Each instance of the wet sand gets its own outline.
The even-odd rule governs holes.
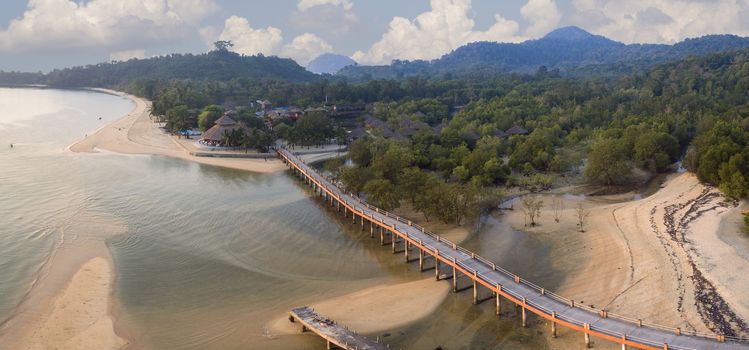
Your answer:
[[[524,216],[519,202],[515,203],[515,210],[506,213],[506,219],[515,227],[552,242],[552,253],[555,266],[565,276],[557,293],[596,308],[606,308],[610,312],[666,326],[705,333],[746,334],[745,320],[749,319],[747,308],[749,285],[746,272],[749,268],[749,239],[740,236],[739,209],[732,203],[726,202],[716,189],[702,185],[693,174],[673,175],[655,194],[644,199],[622,203],[611,203],[612,199],[605,196],[582,198],[559,196],[565,204],[558,223],[554,220],[553,195],[541,195],[545,205],[538,227],[524,227]],[[566,329],[560,332],[560,338],[549,341],[550,346],[562,348],[580,346],[582,336]],[[579,202],[591,210],[585,224],[585,232],[579,232],[575,210]],[[618,348],[618,346],[598,340],[604,348]]]
[[[113,276],[111,262],[103,257],[96,257],[84,264],[54,302],[50,316],[39,319],[32,325],[28,334],[19,345],[18,349],[71,349],[84,350],[117,349],[124,347],[127,343],[124,339],[118,337],[113,328],[113,321],[108,311],[110,303]]]
[[[412,282],[383,285],[378,285],[341,296],[315,302],[309,305],[319,313],[353,330],[363,334],[373,334],[404,327],[426,318],[435,311],[448,294],[448,290],[443,283],[436,283],[432,277]],[[275,320],[269,323],[268,328],[271,333],[278,335],[299,333],[298,325],[290,323],[286,316],[280,316]]]
[[[0,332],[0,349],[120,349],[128,343],[116,334],[113,324],[116,315],[111,312],[114,277],[112,261],[105,244],[105,238],[125,232],[124,225],[112,217],[106,216],[102,213],[83,211],[66,229],[60,228],[59,242],[39,273],[37,278],[15,315],[4,323]]]

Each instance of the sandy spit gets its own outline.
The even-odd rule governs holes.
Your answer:
[[[19,345],[19,349],[71,349],[84,350],[119,349],[128,344],[125,340],[117,336],[113,328],[113,321],[109,314],[110,298],[113,280],[113,273],[110,261],[102,257],[97,257],[88,261],[75,274],[70,282],[54,301],[51,313],[29,326],[30,330]]]
[[[701,184],[692,173],[672,175],[659,191],[647,198],[621,203],[605,196],[583,198],[559,195],[539,195],[545,204],[539,226],[533,227],[525,226],[524,215],[516,202],[515,210],[504,214],[512,226],[551,242],[554,265],[566,277],[556,292],[561,295],[599,309],[604,308],[613,313],[665,326],[709,334],[731,332],[747,335],[743,325],[749,318],[749,273],[749,238],[741,235],[739,207],[722,196],[717,189]],[[580,347],[582,335],[564,329],[558,339],[548,339],[552,348]],[[581,204],[591,212],[585,223],[585,231],[580,233],[575,208]],[[553,206],[555,199],[564,204],[556,223]],[[618,349],[617,345],[598,340],[596,347]],[[719,314],[711,313],[709,305],[719,305]]]

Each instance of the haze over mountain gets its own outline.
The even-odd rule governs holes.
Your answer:
[[[357,64],[358,63],[348,56],[330,53],[324,53],[313,60],[306,66],[308,71],[318,74],[335,74],[344,67]]]
[[[732,51],[749,48],[749,38],[732,35],[710,35],[683,41],[673,45],[657,44],[624,44],[598,35],[594,35],[576,27],[565,27],[549,32],[544,38],[517,43],[475,42],[463,46],[433,61],[396,61],[386,66],[361,66],[346,56],[325,54],[312,61],[307,70],[292,60],[271,56],[245,56],[226,51],[213,51],[203,54],[178,54],[54,70],[48,74],[34,73],[0,72],[0,84],[43,84],[68,87],[91,86],[119,86],[141,79],[189,80],[229,80],[233,79],[268,80],[295,82],[309,82],[322,78],[311,72],[330,73],[337,72],[335,77],[353,80],[387,79],[411,76],[440,77],[444,75],[490,75],[510,73],[533,73],[543,65],[550,71],[558,70],[562,75],[612,75],[644,72],[653,66],[693,56]]]
[[[673,45],[657,44],[624,44],[598,35],[594,35],[580,28],[572,26],[560,28],[551,32],[542,38],[518,43],[475,42],[465,45],[438,59],[431,61],[395,61],[389,66],[353,66],[342,69],[337,75],[362,80],[419,75],[453,74],[510,73],[525,73],[532,72],[544,65],[549,69],[559,69],[563,74],[574,75],[585,75],[595,73],[628,73],[642,71],[655,65],[668,62],[689,56],[738,50],[749,47],[749,38],[732,35],[709,35],[693,39],[688,39]]]

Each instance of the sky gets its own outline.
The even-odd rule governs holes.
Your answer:
[[[749,0],[379,0],[3,0],[0,4],[0,70],[37,71],[134,58],[143,58],[173,53],[200,53],[209,51],[216,40],[231,40],[234,44],[233,51],[248,55],[261,54],[292,58],[303,66],[322,53],[337,53],[352,57],[361,64],[388,64],[394,59],[435,59],[467,43],[477,41],[518,42],[541,37],[555,28],[571,25],[626,43],[671,43],[708,34],[749,35]]]

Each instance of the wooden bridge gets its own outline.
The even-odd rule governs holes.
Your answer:
[[[558,324],[583,333],[586,346],[590,346],[590,335],[619,343],[624,350],[628,346],[641,349],[712,349],[716,350],[739,349],[749,349],[749,339],[725,336],[718,334],[704,334],[647,323],[640,320],[612,314],[605,310],[597,310],[552,293],[441,237],[408,220],[374,207],[356,196],[334,185],[333,181],[319,174],[288,150],[279,147],[276,151],[281,159],[325,200],[346,216],[350,213],[353,223],[359,220],[363,231],[367,222],[372,238],[378,230],[381,244],[390,244],[394,253],[403,252],[407,262],[419,261],[420,270],[425,271],[425,261],[431,259],[436,279],[452,278],[453,291],[459,291],[457,278],[461,275],[470,278],[474,305],[493,298],[497,315],[500,315],[501,299],[505,298],[520,308],[522,325],[526,327],[527,313],[530,312],[550,321],[552,336],[556,337]],[[453,273],[445,277],[441,274],[444,269]],[[482,298],[482,294],[492,296]]]
[[[301,325],[302,332],[309,331],[314,332],[325,340],[327,345],[327,349],[332,349],[336,346],[342,349],[351,350],[388,350],[389,346],[362,336],[337,323],[336,322],[318,314],[310,307],[305,306],[293,309],[289,313],[289,320],[292,322],[299,322]]]

